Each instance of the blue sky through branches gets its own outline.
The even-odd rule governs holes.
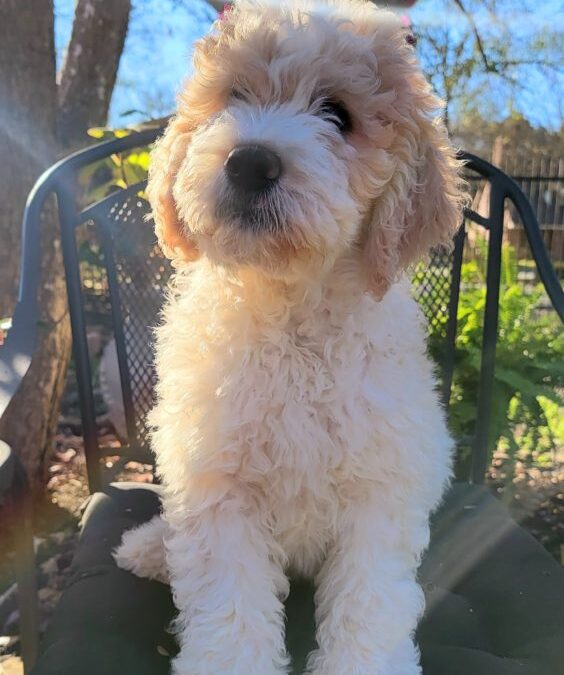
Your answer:
[[[215,15],[214,10],[203,0],[134,0],[134,7],[110,111],[110,125],[123,126],[139,120],[166,115],[173,109],[175,93],[190,68],[190,55],[194,41],[207,31]],[[515,88],[497,78],[473,75],[468,85],[471,91],[481,92],[484,116],[502,119],[514,111],[524,115],[533,125],[556,129],[561,125],[564,72],[551,72],[548,78],[537,67],[521,66],[517,75],[524,87]],[[474,18],[480,30],[502,42],[508,30],[517,41],[526,39],[532,34],[564,33],[564,6],[557,0],[520,2],[518,11],[511,9],[517,5],[511,0],[496,0],[498,11],[503,17],[502,25],[494,25],[485,9],[475,13]],[[408,13],[415,26],[442,28],[455,38],[459,38],[466,24],[452,0],[421,0]],[[75,0],[55,0],[57,56],[60,62],[70,35]],[[461,111],[455,106],[454,116]]]

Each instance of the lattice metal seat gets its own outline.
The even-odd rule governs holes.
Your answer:
[[[85,320],[87,325],[102,322],[111,328],[111,335],[100,361],[100,377],[103,393],[109,408],[109,415],[120,435],[132,445],[142,448],[148,447],[148,432],[146,416],[153,404],[154,369],[152,348],[153,336],[152,329],[157,323],[163,300],[163,294],[171,272],[169,261],[163,255],[155,241],[152,221],[148,220],[149,208],[143,196],[136,189],[114,194],[96,206],[94,212],[89,212],[97,221],[85,221],[80,257],[95,260],[99,265],[81,264],[81,284],[85,305]],[[88,304],[100,307],[97,312],[88,311]],[[113,267],[108,270],[106,259],[112,257]],[[96,287],[96,295],[88,300],[89,291]],[[118,376],[125,366],[125,379]]]

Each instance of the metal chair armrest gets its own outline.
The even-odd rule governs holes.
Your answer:
[[[37,295],[41,269],[40,254],[40,219],[43,205],[52,188],[50,179],[33,188],[27,201],[22,222],[22,245],[19,296],[12,319],[12,326],[8,331],[4,343],[0,345],[0,421],[10,402],[17,391],[30,366],[35,347],[39,314]]]
[[[9,404],[19,388],[30,366],[36,341],[37,325],[36,306],[29,307],[26,303],[19,301],[14,314],[12,327],[8,332],[4,344],[0,346],[0,421],[4,415]]]
[[[5,514],[11,526],[16,559],[15,578],[18,589],[18,601],[20,620],[21,650],[25,673],[29,673],[36,660],[38,648],[39,624],[38,604],[32,522],[32,504],[27,474],[17,454],[0,438],[0,496],[2,504],[2,518]],[[12,319],[12,325],[0,349],[0,423],[30,367],[36,342],[38,318],[37,293],[37,283],[39,276],[39,244],[30,237],[30,217],[39,212],[42,203],[28,204],[24,218],[24,236],[22,256],[22,268],[19,298]]]

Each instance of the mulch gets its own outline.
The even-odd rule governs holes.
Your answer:
[[[564,566],[564,449],[560,448],[555,454],[554,460],[550,464],[541,467],[537,466],[529,459],[517,460],[514,464],[505,452],[495,452],[487,479],[488,486],[505,503],[514,519],[546,548],[560,563]]]

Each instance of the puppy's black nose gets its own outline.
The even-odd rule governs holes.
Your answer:
[[[259,192],[265,189],[278,180],[282,171],[282,165],[280,157],[275,153],[267,148],[259,145],[245,145],[234,148],[229,154],[224,166],[230,182],[237,190],[246,193]]]

